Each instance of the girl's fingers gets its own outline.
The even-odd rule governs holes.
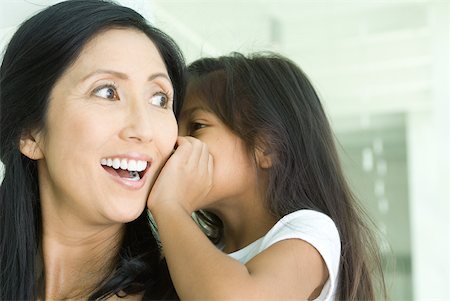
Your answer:
[[[172,160],[176,160],[179,161],[183,164],[185,165],[189,165],[190,163],[192,152],[193,147],[192,142],[190,139],[186,139],[189,137],[183,137],[179,136],[177,139],[176,147],[173,155],[174,159]]]
[[[186,149],[186,163],[192,167],[195,168],[199,167],[205,159],[204,156],[205,156],[204,152],[205,152],[204,148],[206,147],[206,152],[207,150],[206,144],[198,139],[188,136],[184,137],[179,137],[178,148],[182,148]],[[203,161],[202,159],[203,156]]]
[[[201,149],[201,154],[199,160],[199,167],[205,170],[206,171],[208,167],[209,155],[208,147],[204,142]]]
[[[212,179],[213,161],[206,144],[199,140],[191,137],[178,137],[176,150],[161,171],[150,193],[148,204],[150,210],[163,203],[170,202],[174,202],[179,204],[187,210],[196,210],[202,206],[201,204],[204,198],[208,193],[212,186]],[[174,184],[177,189],[173,189]]]
[[[191,141],[192,145],[192,151],[189,162],[190,163],[192,167],[198,168],[200,163],[201,163],[202,154],[202,150],[205,144],[199,140],[197,139],[195,139]]]
[[[213,161],[213,157],[212,155],[208,153],[208,174],[211,179],[212,179],[214,163]]]

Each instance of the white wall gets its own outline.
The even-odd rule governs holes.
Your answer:
[[[431,40],[433,56],[432,80],[433,84],[429,110],[413,111],[408,112],[408,146],[409,154],[408,158],[410,173],[410,199],[412,239],[413,278],[416,300],[450,300],[450,182],[449,178],[450,168],[450,47],[450,6],[444,7],[437,5],[431,5],[429,9],[430,30],[434,33]]]

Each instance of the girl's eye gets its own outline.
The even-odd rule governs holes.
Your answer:
[[[117,101],[118,100],[120,100],[120,98],[117,92],[117,88],[115,86],[111,85],[106,85],[108,86],[102,86],[98,88],[95,89],[93,93],[94,95],[105,99]]]
[[[189,133],[192,134],[201,129],[206,127],[206,125],[198,122],[194,122],[190,124],[189,129]]]
[[[151,101],[151,104],[164,109],[168,108],[169,104],[169,98],[167,94],[162,92],[159,92],[152,96],[150,103]]]

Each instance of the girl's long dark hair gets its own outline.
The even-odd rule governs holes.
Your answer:
[[[278,218],[301,209],[312,209],[324,213],[332,218],[338,228],[342,246],[336,300],[374,300],[377,296],[386,297],[386,293],[379,251],[367,217],[350,190],[342,171],[331,128],[318,96],[305,74],[291,60],[276,54],[257,54],[247,57],[236,53],[230,56],[201,59],[192,63],[188,68],[188,95],[202,101],[220,118],[222,122],[244,141],[250,154],[254,154],[255,148],[263,146],[265,151],[271,154],[272,161],[266,193],[266,206]],[[213,241],[219,241],[222,234],[220,221],[208,212],[201,212],[197,217]]]
[[[30,131],[43,128],[50,94],[55,83],[67,68],[76,60],[86,43],[96,35],[111,28],[131,28],[141,31],[147,35],[157,47],[164,61],[174,88],[174,109],[177,116],[184,94],[184,80],[185,68],[183,56],[174,41],[161,31],[149,25],[143,17],[131,9],[107,1],[95,0],[72,0],[51,6],[24,22],[13,36],[6,50],[0,70],[0,159],[5,167],[4,179],[0,187],[0,300],[29,300],[38,298],[39,280],[42,276],[35,267],[40,259],[39,246],[41,239],[41,216],[36,162],[22,155],[18,149],[21,136]],[[126,224],[124,239],[120,248],[115,269],[97,288],[91,295],[90,299],[104,298],[120,292],[128,294],[145,291],[145,299],[159,299],[175,297],[165,263],[161,258],[157,242],[153,234],[145,211],[133,222]]]

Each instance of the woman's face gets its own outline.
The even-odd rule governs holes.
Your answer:
[[[173,88],[164,63],[155,45],[144,33],[130,29],[111,29],[100,34],[87,43],[77,60],[62,76],[56,83],[51,93],[45,128],[42,132],[36,135],[37,145],[41,154],[38,164],[42,208],[46,212],[56,213],[60,217],[81,219],[96,224],[129,222],[137,218],[144,209],[149,191],[159,171],[173,150],[177,135],[177,125],[172,108],[173,102]]]

